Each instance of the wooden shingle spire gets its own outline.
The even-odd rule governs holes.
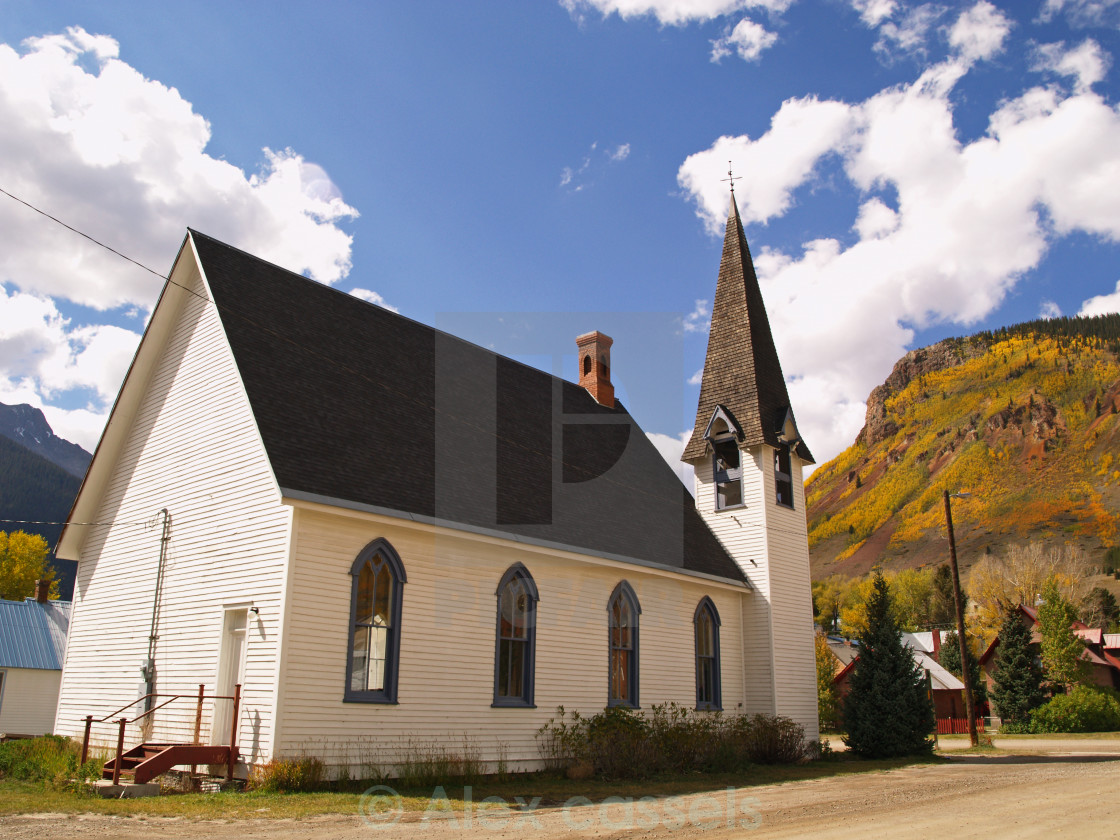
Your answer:
[[[741,444],[749,446],[763,443],[775,446],[782,442],[779,437],[790,411],[790,402],[771,332],[760,289],[735,199],[732,193],[712,314],[710,332],[694,429],[682,456],[684,462],[706,457],[705,431],[718,405],[732,415],[742,432]],[[797,441],[796,452],[803,461],[813,463],[812,456],[803,442]]]

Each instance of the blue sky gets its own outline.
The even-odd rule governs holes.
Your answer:
[[[1116,59],[1120,52],[1120,0],[930,3],[891,0],[550,0],[491,3],[86,3],[4,0],[0,22],[0,186],[162,273],[168,269],[188,225],[300,272],[574,379],[574,336],[596,328],[615,337],[613,373],[623,398],[669,458],[693,418],[726,211],[729,158],[799,425],[822,463],[850,443],[863,422],[863,401],[903,351],[943,338],[1050,314],[1120,310],[1120,121]],[[0,401],[39,404],[59,433],[92,449],[160,286],[159,281],[0,195]]]

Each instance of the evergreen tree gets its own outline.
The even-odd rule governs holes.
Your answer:
[[[953,675],[962,678],[963,673],[960,656],[960,648],[956,631],[950,631],[942,640],[940,652],[940,664]],[[977,711],[987,699],[987,693],[985,684],[981,677],[980,666],[970,644],[966,645],[974,707]]]
[[[951,569],[948,564],[941,564],[935,571],[933,581],[933,593],[931,599],[930,621],[934,626],[943,627],[955,625],[956,616]],[[962,589],[962,604],[967,614],[967,599]]]
[[[1087,676],[1086,664],[1082,658],[1084,651],[1084,644],[1071,627],[1078,617],[1076,608],[1061,595],[1056,581],[1052,575],[1048,580],[1043,592],[1043,602],[1038,609],[1039,630],[1042,638],[1040,648],[1042,662],[1045,676],[1053,682],[1068,686],[1084,682]]]
[[[992,697],[996,712],[1005,723],[1028,723],[1029,712],[1043,703],[1042,674],[1031,648],[1031,632],[1022,621],[1018,610],[1012,607],[1007,613],[998,635],[999,640],[997,663],[992,675],[993,679]]]
[[[933,745],[930,735],[935,725],[934,711],[928,694],[925,675],[915,662],[911,650],[903,644],[898,624],[892,615],[889,586],[878,568],[874,577],[872,593],[867,603],[867,627],[860,635],[860,654],[851,677],[851,688],[844,705],[845,743],[855,754],[868,758],[882,758],[929,752]]]

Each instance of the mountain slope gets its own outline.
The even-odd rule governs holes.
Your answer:
[[[55,435],[40,409],[25,404],[11,405],[0,403],[0,435],[47,459],[81,480],[93,456],[81,447]]]
[[[947,559],[942,491],[971,493],[953,502],[954,524],[962,566],[1011,542],[1076,543],[1097,558],[1120,537],[1120,315],[1034,322],[962,339],[951,339],[907,354],[868,399],[866,423],[854,445],[813,473],[806,485],[813,576],[862,574],[877,562],[898,569]]]

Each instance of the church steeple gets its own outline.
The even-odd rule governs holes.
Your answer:
[[[775,447],[796,437],[789,397],[773,340],[759,285],[734,196],[732,192],[712,314],[709,339],[694,430],[682,456],[682,461],[693,461],[707,455],[705,435],[716,411],[721,410],[733,418],[741,445],[767,444]],[[798,440],[794,449],[803,462],[814,463],[813,458],[804,443]]]

